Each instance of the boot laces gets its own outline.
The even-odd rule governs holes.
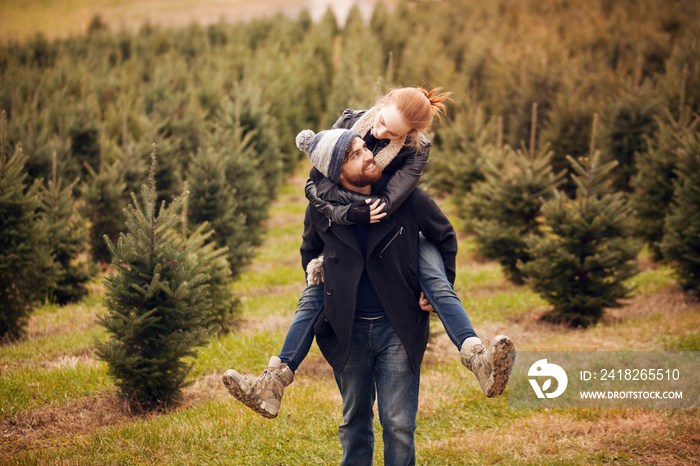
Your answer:
[[[487,338],[487,340],[483,340],[481,344],[478,344],[474,345],[470,348],[470,352],[476,354],[476,355],[483,354],[486,350],[490,344],[490,342]]]
[[[275,377],[275,375],[272,370],[268,369],[265,369],[262,374],[261,379],[269,382],[273,381]]]
[[[264,388],[268,383],[273,382],[275,376],[272,370],[268,369],[264,369],[263,373],[257,378],[254,384],[255,390],[254,390],[257,395],[261,394]]]

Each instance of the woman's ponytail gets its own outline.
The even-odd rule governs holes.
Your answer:
[[[435,88],[429,91],[421,87],[406,87],[391,90],[385,97],[380,100],[380,104],[387,105],[395,105],[397,109],[403,117],[406,123],[411,129],[408,135],[410,138],[410,144],[416,145],[420,146],[420,137],[432,129],[433,117],[437,116],[439,118],[446,114],[446,108],[445,101],[449,99],[452,94],[451,92],[441,92],[442,88]]]
[[[434,117],[436,116],[440,118],[446,114],[447,109],[444,101],[449,99],[452,94],[451,92],[440,92],[443,88],[434,88],[429,91],[421,87],[420,89],[429,102],[431,107],[431,112]]]

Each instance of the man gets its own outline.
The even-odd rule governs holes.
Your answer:
[[[323,254],[325,306],[314,327],[318,346],[332,367],[342,396],[344,421],[339,430],[344,465],[372,463],[374,441],[373,430],[373,406],[376,398],[383,431],[385,464],[415,464],[415,435],[421,363],[428,340],[429,316],[419,305],[420,287],[417,274],[419,232],[435,244],[441,253],[450,282],[454,282],[457,244],[455,231],[444,214],[423,190],[416,189],[391,216],[373,224],[343,225],[331,224],[322,213],[310,206],[306,209],[301,254],[305,269],[312,260]],[[338,129],[322,132],[312,137],[309,145],[300,144],[301,150],[307,150],[314,166],[333,177],[333,171],[340,168],[339,184],[346,189],[368,195],[381,174],[363,140],[353,131]],[[341,150],[347,138],[351,140],[347,154]]]
[[[421,310],[419,299],[421,289],[417,271],[419,232],[436,246],[433,250],[443,264],[444,281],[454,283],[457,245],[455,232],[445,216],[425,192],[416,189],[390,217],[384,218],[383,207],[377,200],[369,207],[371,224],[343,225],[329,222],[327,217],[311,205],[307,208],[301,253],[308,282],[323,283],[324,307],[317,312],[306,330],[315,333],[319,347],[333,368],[343,400],[344,422],[339,431],[344,451],[343,464],[371,464],[374,438],[372,433],[373,405],[378,394],[380,420],[384,428],[385,464],[412,464],[415,460],[414,434],[416,425],[420,366],[428,337],[428,313]],[[315,134],[307,129],[297,135],[297,146],[309,154],[310,161],[324,176],[348,190],[368,196],[381,176],[372,153],[356,132],[345,129],[333,129]],[[223,376],[223,382],[232,395],[263,416],[273,419],[278,414],[284,390],[294,379],[293,369],[274,355],[267,368],[258,379],[229,369]],[[462,358],[462,362],[476,374],[487,396],[500,394],[507,382],[514,350],[510,339],[499,335],[492,346],[476,344]],[[299,346],[305,334],[292,343]]]

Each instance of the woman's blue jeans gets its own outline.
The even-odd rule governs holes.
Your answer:
[[[447,278],[443,261],[439,251],[433,243],[424,238],[421,233],[420,238],[418,260],[418,274],[422,290],[439,317],[449,337],[459,350],[465,338],[477,336],[462,304]],[[302,293],[294,318],[285,338],[282,350],[279,356],[282,362],[287,364],[294,372],[309,352],[314,336],[313,326],[323,307],[324,299],[324,289],[322,285],[308,285]]]
[[[348,361],[341,372],[333,372],[343,400],[343,421],[338,430],[343,450],[342,466],[372,465],[374,448],[373,407],[377,399],[379,418],[383,429],[384,465],[415,465],[415,435],[420,383],[420,369],[414,374],[410,360],[404,346],[388,318],[384,317],[375,320],[355,319],[352,334],[352,341]]]

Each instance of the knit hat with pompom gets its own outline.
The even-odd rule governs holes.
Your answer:
[[[333,129],[321,131],[317,135],[312,130],[307,129],[300,132],[296,137],[296,144],[299,149],[307,153],[312,164],[319,171],[330,180],[336,183],[338,182],[346,153],[354,138],[360,136],[357,132],[345,129]]]

